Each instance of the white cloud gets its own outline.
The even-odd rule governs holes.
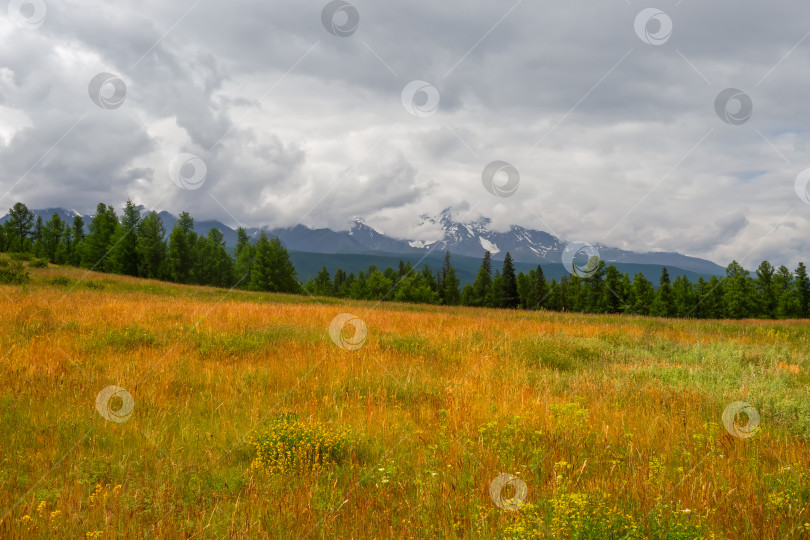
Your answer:
[[[355,35],[339,39],[321,26],[321,3],[237,1],[189,6],[148,0],[130,5],[99,5],[80,0],[48,4],[47,18],[38,30],[19,29],[4,19],[0,25],[0,193],[2,206],[22,200],[34,208],[60,205],[90,212],[100,200],[120,205],[128,196],[143,204],[233,223],[276,226],[305,225],[345,228],[357,214],[393,235],[435,241],[435,228],[420,226],[418,216],[452,206],[468,208],[468,220],[485,214],[499,231],[515,224],[627,249],[677,251],[726,263],[734,257],[753,265],[760,257],[794,266],[809,248],[810,209],[793,194],[794,176],[807,167],[809,109],[802,106],[810,77],[809,41],[800,44],[810,6],[688,2],[663,8],[673,20],[673,35],[660,47],[639,41],[632,24],[643,6],[609,3],[583,5],[523,3],[496,25],[511,6],[482,1],[375,3],[356,1],[361,23]],[[204,186],[193,192],[177,190],[166,174],[168,162],[177,152],[195,152],[206,161],[209,173]],[[742,126],[725,125],[714,113],[714,97],[727,86],[743,89],[755,104],[751,120]],[[91,77],[102,71],[118,74],[127,84],[126,102],[116,110],[101,110],[90,101],[86,87]],[[431,82],[442,95],[438,112],[426,119],[410,116],[399,101],[402,88],[415,79]],[[508,161],[520,171],[521,184],[515,197],[500,200],[482,188],[480,172],[492,160]]]

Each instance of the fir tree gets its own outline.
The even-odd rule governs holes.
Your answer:
[[[169,273],[173,281],[180,283],[187,283],[191,282],[194,262],[194,247],[196,243],[196,234],[193,229],[193,219],[188,212],[182,212],[174,226],[169,237],[169,246],[168,257]]]
[[[113,242],[114,246],[111,256],[112,262],[112,266],[116,272],[126,275],[138,276],[139,266],[137,247],[138,241],[137,235],[138,233],[137,229],[141,219],[140,210],[133,204],[131,200],[127,200],[126,204],[117,235]]]
[[[104,272],[110,272],[114,270],[110,256],[114,241],[119,225],[117,216],[114,207],[99,203],[97,210],[89,225],[89,231],[84,243],[82,254],[82,267]]]
[[[502,286],[500,303],[500,307],[515,309],[519,306],[520,300],[518,293],[515,271],[510,253],[507,252],[504,259],[502,277]]]
[[[669,317],[674,316],[675,312],[674,298],[672,290],[670,278],[666,267],[663,267],[659,283],[659,287],[657,291],[651,314],[660,317]]]
[[[152,211],[139,221],[138,225],[136,250],[139,262],[138,275],[149,279],[164,279],[166,272],[167,247],[165,240],[166,231],[161,218],[156,212]]]
[[[486,251],[480,268],[473,286],[473,292],[470,305],[479,306],[486,306],[491,297],[492,289],[491,255],[489,251]]]
[[[11,235],[14,239],[10,242],[9,251],[15,251],[22,252],[27,249],[27,240],[34,223],[34,214],[29,210],[25,204],[18,202],[9,210],[9,218],[8,222]]]

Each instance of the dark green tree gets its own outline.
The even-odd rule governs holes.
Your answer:
[[[289,258],[289,254],[277,237],[268,240],[263,230],[255,247],[255,258],[251,273],[250,288],[254,290],[276,292],[294,293],[300,291],[300,287],[296,277],[296,272]]]
[[[138,239],[138,227],[141,220],[141,215],[140,210],[131,200],[127,200],[118,230],[115,238],[113,242],[114,246],[111,256],[112,266],[115,271],[124,275],[137,276],[139,271],[140,263],[138,259],[138,253],[137,249]]]
[[[799,317],[801,308],[799,299],[794,286],[794,276],[787,266],[782,265],[776,272],[773,278],[773,292],[776,304],[775,312],[775,316],[782,319]]]
[[[799,304],[799,317],[804,318],[810,317],[810,280],[808,276],[807,270],[803,262],[800,262],[795,272],[795,287]]]
[[[755,282],[756,292],[756,300],[755,305],[758,316],[764,318],[775,318],[776,314],[777,304],[774,281],[775,273],[774,267],[767,261],[763,261],[756,270],[756,278]]]
[[[611,265],[606,268],[603,291],[599,304],[599,312],[615,314],[622,312],[622,308],[626,303],[626,299],[624,295],[624,289],[621,275],[615,266]]]
[[[532,296],[530,304],[527,308],[531,309],[540,309],[546,307],[549,293],[549,286],[544,275],[542,267],[538,265],[535,270],[533,284]]]
[[[477,306],[487,306],[492,294],[492,280],[491,253],[487,250],[484,256],[475,281],[473,284],[473,294],[470,305]]]
[[[326,267],[324,265],[315,278],[312,283],[313,285],[310,291],[313,295],[322,296],[330,296],[333,294],[334,286],[330,275]]]
[[[235,259],[238,259],[242,251],[245,247],[250,245],[249,237],[244,227],[239,226],[237,230],[237,241],[234,254]]]
[[[680,317],[694,316],[694,308],[697,302],[697,298],[692,283],[684,276],[677,276],[674,281],[672,288],[675,307],[675,316]]]
[[[641,273],[636,273],[634,276],[630,298],[630,305],[633,313],[640,315],[649,315],[655,300],[655,290],[653,284]]]
[[[514,309],[518,307],[520,303],[520,298],[518,293],[516,276],[511,254],[507,252],[504,259],[502,277],[502,286],[500,307]]]
[[[441,301],[446,305],[455,305],[459,304],[461,299],[460,286],[460,282],[451,263],[449,251],[446,251],[444,258],[442,268],[437,279],[436,288]],[[431,284],[429,282],[425,284],[429,287]]]
[[[7,250],[21,252],[28,250],[28,243],[27,241],[34,223],[34,214],[29,210],[25,204],[18,202],[9,210],[9,229],[14,238]]]
[[[110,272],[114,270],[110,256],[114,241],[119,225],[117,216],[114,207],[99,203],[97,210],[89,225],[89,231],[84,243],[82,254],[82,267],[104,272]]]
[[[156,212],[152,211],[140,220],[138,225],[136,249],[139,263],[138,276],[150,279],[162,279],[166,277],[167,247],[165,239],[166,233],[162,220]]]
[[[194,247],[196,243],[197,236],[193,229],[193,219],[188,212],[182,212],[174,226],[169,237],[168,264],[169,273],[173,281],[180,283],[187,283],[191,282],[194,263]]]
[[[738,262],[732,261],[727,268],[725,278],[723,282],[723,293],[724,317],[735,319],[746,318],[753,316],[753,307],[754,289],[753,284],[748,271],[743,268]]]
[[[49,221],[42,227],[41,252],[37,255],[48,259],[51,263],[56,263],[56,254],[65,231],[66,226],[57,213],[54,213]]]
[[[663,267],[659,283],[659,287],[657,291],[651,314],[660,317],[671,317],[675,315],[675,309],[674,298],[670,278],[666,267]]]

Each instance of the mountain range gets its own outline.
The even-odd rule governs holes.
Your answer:
[[[454,221],[448,209],[435,216],[421,215],[422,224],[428,223],[441,229],[444,238],[435,242],[394,238],[376,230],[358,216],[349,230],[337,231],[325,228],[313,229],[300,225],[290,228],[279,228],[265,231],[269,236],[278,236],[288,249],[302,279],[308,279],[324,264],[333,273],[339,263],[346,271],[357,271],[373,263],[383,268],[392,264],[380,264],[385,260],[397,261],[401,259],[414,263],[425,262],[431,266],[439,265],[444,251],[450,251],[463,282],[471,281],[481,258],[488,249],[494,260],[502,260],[508,251],[516,263],[516,269],[525,271],[540,264],[549,277],[561,276],[564,272],[561,263],[561,254],[567,242],[549,233],[513,224],[505,233],[490,230],[490,219],[484,218],[465,223]],[[597,244],[600,258],[624,272],[640,271],[657,284],[660,267],[666,266],[672,275],[687,275],[690,279],[724,274],[724,268],[711,261],[672,252],[634,252]],[[204,235],[212,228],[219,229],[223,234],[227,248],[234,249],[237,238],[236,230],[217,220],[194,220],[195,231]],[[63,208],[31,210],[45,222],[55,213],[70,223],[78,213]],[[177,216],[163,210],[160,214],[168,234],[177,220]],[[254,238],[261,232],[259,227],[246,228],[249,235]],[[0,224],[9,219],[7,215],[0,218]],[[91,219],[85,216],[85,227]]]

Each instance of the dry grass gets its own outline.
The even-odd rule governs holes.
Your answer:
[[[0,537],[330,537],[353,538],[530,537],[771,538],[810,535],[810,403],[806,321],[665,321],[648,318],[535,313],[318,300],[178,286],[51,267],[33,270],[30,286],[0,288],[0,430]],[[273,472],[256,466],[253,440],[286,413],[295,413],[304,433],[351,433],[351,457],[328,466]],[[761,431],[748,440],[731,437],[720,422],[724,406],[737,400],[749,401],[762,414]],[[369,329],[367,344],[357,351],[340,350],[327,335],[331,319],[344,311],[360,316]],[[489,483],[503,471],[521,477],[529,488],[525,506],[516,511],[500,510],[489,497]],[[133,415],[124,423],[107,422],[95,409],[96,395],[109,384],[125,388],[136,400]]]

